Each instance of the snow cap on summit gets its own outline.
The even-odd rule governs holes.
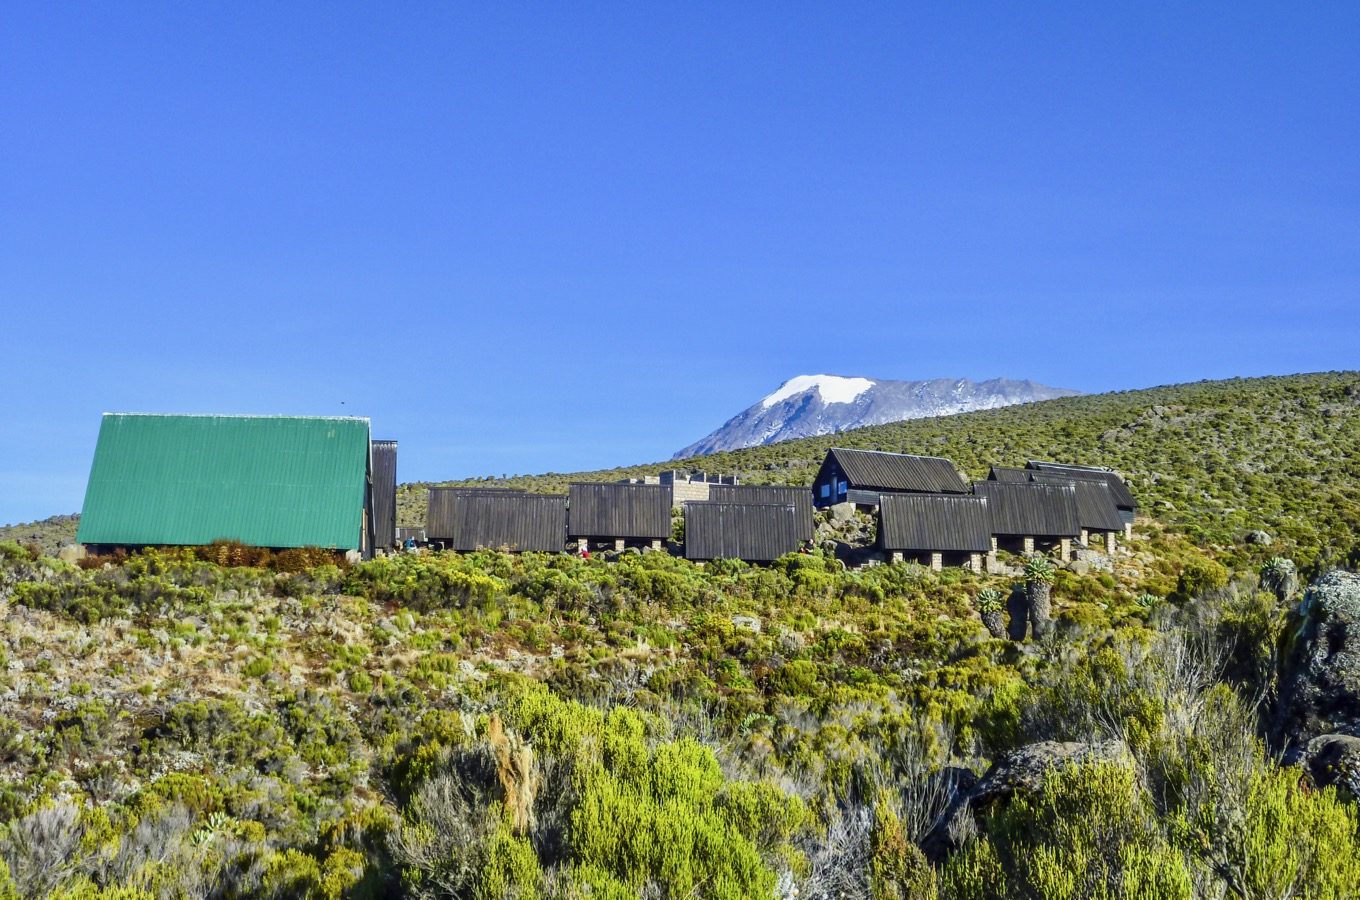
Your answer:
[[[713,433],[678,452],[673,458],[679,459],[804,437],[836,433],[850,429],[922,417],[937,416],[1073,395],[1077,391],[1043,386],[1030,381],[999,378],[978,382],[965,378],[943,378],[920,381],[904,381],[819,374],[798,376],[785,381],[779,389],[733,417]]]
[[[767,408],[783,400],[812,389],[817,391],[823,403],[827,405],[853,402],[859,396],[874,386],[875,382],[869,379],[860,377],[847,377],[824,374],[797,376],[788,380],[775,392],[761,400],[761,408]]]

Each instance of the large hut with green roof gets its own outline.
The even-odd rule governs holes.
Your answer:
[[[338,417],[134,414],[110,413],[103,416],[79,525],[77,541],[96,551],[166,545],[195,546],[225,540],[272,549],[319,547],[371,555],[375,546],[391,544],[385,513],[375,529],[374,505],[382,514],[395,498],[395,444],[380,447],[382,457],[391,456],[391,465],[382,465],[375,485],[374,449],[368,418]]]

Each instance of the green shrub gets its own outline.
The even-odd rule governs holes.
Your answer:
[[[1229,573],[1225,567],[1214,560],[1201,558],[1191,558],[1185,562],[1177,578],[1176,593],[1179,599],[1187,600],[1202,596],[1212,591],[1220,590],[1227,586]]]
[[[321,879],[321,868],[315,858],[296,849],[289,848],[271,854],[267,857],[262,878],[262,887],[267,895],[282,897],[313,898],[318,896]]]
[[[937,896],[936,875],[919,848],[907,836],[901,822],[885,798],[881,797],[876,805],[870,864],[870,883],[873,900],[934,900]]]
[[[578,863],[611,872],[622,882],[637,890],[650,881],[661,884],[669,895],[721,898],[755,898],[772,896],[775,878],[750,840],[720,818],[677,797],[662,799],[638,784],[622,782],[597,769],[585,775],[580,787],[580,801],[571,814],[572,855]],[[702,782],[704,777],[691,772],[674,770],[659,774],[665,781]]]
[[[809,696],[816,693],[818,680],[818,669],[816,664],[808,660],[796,659],[788,662],[776,670],[771,680],[772,686],[781,693],[794,696]]]
[[[83,877],[70,884],[66,885],[47,895],[46,900],[156,900],[156,894],[137,887],[114,886],[100,887]],[[0,900],[4,898],[4,894],[0,891]]]
[[[726,781],[711,750],[688,738],[649,746],[648,735],[658,725],[630,710],[617,708],[606,714],[555,698],[534,687],[518,691],[509,706],[510,720],[544,756],[574,759],[573,789],[578,799],[569,813],[570,859],[584,871],[603,872],[635,891],[650,881],[661,885],[669,894],[719,898],[771,896],[775,877],[769,863],[808,819],[802,803],[767,786]]]
[[[273,556],[271,568],[280,573],[300,573],[323,566],[347,566],[344,555],[333,550],[315,547],[302,547],[281,550]]]
[[[317,892],[322,900],[339,900],[349,894],[350,890],[362,880],[366,865],[365,857],[357,851],[349,848],[340,847],[328,854],[321,865],[317,888]]]
[[[242,676],[249,678],[262,678],[273,671],[273,661],[267,657],[255,657],[242,667]]]
[[[173,749],[189,750],[226,765],[249,765],[265,770],[276,769],[290,748],[286,735],[271,716],[265,713],[248,714],[238,702],[227,700],[201,700],[177,704],[168,710],[161,721],[144,732],[142,750],[151,756]]]
[[[344,582],[344,591],[379,602],[396,602],[420,611],[447,608],[457,608],[490,603],[504,593],[505,585],[500,578],[484,574],[476,568],[480,560],[477,556],[452,553],[402,554],[396,556],[380,557],[352,567]]]
[[[1264,768],[1251,780],[1246,799],[1246,818],[1240,845],[1228,853],[1241,875],[1241,884],[1249,896],[1360,897],[1360,843],[1357,839],[1357,815],[1354,805],[1339,802],[1333,788],[1315,792],[1305,791],[1295,773],[1270,766]]]
[[[487,852],[487,857],[474,895],[477,900],[504,900],[508,898],[537,898],[537,888],[542,874],[538,858],[531,844],[525,839],[514,835],[503,823],[491,839]]]
[[[950,896],[965,897],[1004,896],[1056,898],[1105,898],[1128,897],[1189,898],[1192,894],[1191,875],[1181,854],[1166,841],[1158,826],[1150,800],[1138,785],[1131,766],[1115,763],[1100,763],[1085,765],[1066,765],[1048,771],[1036,796],[1019,795],[986,822],[986,836],[978,839],[992,848],[970,851],[946,863],[943,881]]]
[[[564,900],[640,900],[639,894],[617,879],[610,873],[597,867],[576,865],[571,867],[569,871],[570,886]]]

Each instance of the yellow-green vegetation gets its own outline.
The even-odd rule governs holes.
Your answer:
[[[1227,482],[1155,455],[1134,427],[1119,465],[1150,505],[1126,553],[1101,563],[1031,567],[1029,581],[1049,590],[1050,631],[1019,642],[984,626],[984,617],[1027,616],[1025,575],[991,576],[897,564],[850,570],[821,553],[790,556],[764,567],[723,560],[703,567],[662,553],[625,553],[612,561],[543,554],[403,554],[341,569],[323,559],[258,559],[218,550],[153,550],[82,569],[10,542],[0,546],[0,898],[342,897],[603,898],[1345,897],[1360,894],[1355,802],[1305,785],[1267,751],[1262,713],[1273,690],[1298,573],[1354,552],[1354,467],[1355,377],[1337,375],[1164,389],[1191,422],[1218,419],[1210,397],[1230,397],[1259,414],[1268,400],[1298,434],[1331,435],[1318,453],[1295,447],[1249,491],[1289,485],[1292,495],[1244,507],[1242,468]],[[946,440],[907,448],[1016,463],[1031,455],[1097,460],[1044,448],[1068,427],[1074,447],[1117,426],[1116,409],[1148,422],[1153,408],[1114,394],[1089,422],[1077,397],[1073,425],[1045,411],[1028,423],[1017,409],[969,443],[960,418],[902,427]],[[969,814],[974,829],[941,856],[927,838],[970,778],[1036,741],[1112,744],[1118,755],[1052,767],[1031,788]],[[1255,446],[1260,424],[1222,431],[1203,447],[1253,466],[1277,450]],[[1243,540],[1257,527],[1275,537],[1271,545]],[[779,481],[796,468],[760,470]]]

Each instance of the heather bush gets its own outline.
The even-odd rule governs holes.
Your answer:
[[[78,874],[83,855],[82,842],[83,832],[80,807],[71,802],[53,802],[41,805],[27,814],[8,822],[0,840],[0,859],[6,864],[14,892],[23,897],[42,897],[54,890],[62,881]]]
[[[1214,560],[1199,558],[1186,561],[1177,579],[1176,586],[1176,596],[1183,601],[1202,596],[1209,592],[1220,590],[1227,586],[1230,574],[1225,567]]]
[[[414,895],[501,896],[507,891],[526,896],[537,888],[545,870],[565,871],[564,877],[607,885],[612,892],[662,889],[669,895],[708,897],[771,897],[776,877],[774,867],[797,855],[791,841],[811,825],[804,803],[766,783],[727,780],[711,750],[688,738],[672,741],[660,738],[661,722],[620,707],[607,712],[560,700],[534,686],[513,685],[502,708],[509,725],[527,738],[546,782],[538,789],[534,825],[524,837],[509,831],[498,801],[506,790],[493,762],[494,748],[439,752],[438,771],[418,787],[406,812],[406,823],[393,835],[393,852]]]
[[[415,555],[409,554],[377,558],[353,567],[344,582],[344,591],[380,602],[395,602],[420,611],[489,603],[504,592],[502,579],[484,574],[476,568],[474,558],[452,553]]]
[[[1122,898],[1130,897],[1191,898],[1192,880],[1185,858],[1163,836],[1147,793],[1138,784],[1133,766],[1113,762],[1059,767],[1049,771],[1035,796],[1020,795],[984,822],[984,834],[975,845],[945,864],[942,874],[943,896],[953,898],[1033,897],[1052,898]]]

